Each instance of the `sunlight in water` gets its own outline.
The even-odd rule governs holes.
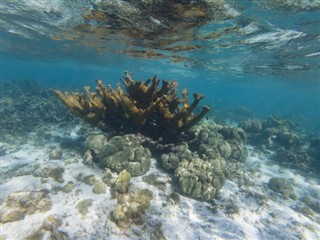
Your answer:
[[[320,0],[72,0],[1,0],[0,5],[0,193],[0,240],[37,239],[101,239],[120,240],[142,239],[177,240],[196,239],[209,240],[320,239],[320,31]]]

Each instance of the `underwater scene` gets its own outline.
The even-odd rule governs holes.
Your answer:
[[[106,240],[269,240],[320,240],[320,0],[0,0],[0,11],[0,240]]]

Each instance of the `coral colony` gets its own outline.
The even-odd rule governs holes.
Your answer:
[[[246,135],[241,128],[216,125],[210,126],[196,125],[211,108],[204,106],[198,115],[192,113],[204,96],[200,94],[193,94],[194,101],[189,105],[187,89],[182,91],[182,100],[178,97],[176,81],[161,81],[163,86],[159,87],[160,80],[155,77],[144,82],[133,80],[131,74],[125,72],[123,83],[125,90],[123,91],[119,84],[115,90],[110,86],[106,87],[99,79],[95,92],[90,92],[88,87],[85,87],[85,93],[63,93],[58,90],[54,90],[55,94],[69,107],[72,112],[94,126],[106,131],[110,126],[119,131],[107,137],[103,134],[96,134],[87,137],[85,144],[86,148],[85,161],[96,161],[103,168],[119,174],[125,171],[132,176],[140,176],[145,174],[149,171],[152,157],[157,158],[163,169],[173,174],[181,193],[196,199],[207,201],[212,201],[225,182],[225,178],[229,175],[227,166],[233,162],[244,161],[248,155],[245,147]],[[181,134],[188,131],[186,135]],[[157,138],[152,138],[156,134]]]
[[[126,72],[122,81],[125,88],[125,93],[122,89],[119,84],[115,90],[110,86],[106,87],[101,80],[96,81],[98,85],[95,92],[90,92],[89,87],[85,87],[85,93],[63,93],[58,90],[54,90],[55,94],[69,107],[72,112],[86,121],[99,128],[105,130],[108,126],[125,128],[127,130],[137,130],[147,135],[159,133],[161,138],[168,136],[172,137],[189,130],[193,126],[211,109],[207,106],[203,106],[201,111],[197,116],[192,113],[200,101],[204,96],[201,94],[193,94],[194,100],[190,105],[188,101],[188,93],[185,88],[182,92],[183,99],[179,99],[177,91],[177,81],[172,81],[168,82],[163,80],[161,88],[159,88],[160,80],[155,77],[144,82],[133,80],[131,74]]]

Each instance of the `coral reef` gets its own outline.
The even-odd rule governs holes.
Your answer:
[[[95,156],[94,161],[98,163],[102,168],[105,168],[107,185],[110,181],[111,171],[119,173],[115,188],[116,192],[125,193],[128,186],[123,186],[123,179],[130,179],[132,177],[143,175],[149,170],[151,162],[151,151],[156,159],[159,159],[159,165],[168,172],[173,174],[173,178],[178,184],[180,192],[193,198],[211,202],[224,184],[226,177],[230,175],[228,171],[227,165],[236,164],[245,160],[248,155],[245,145],[247,137],[245,133],[241,128],[224,126],[213,124],[206,125],[202,124],[197,126],[184,136],[185,141],[181,141],[174,144],[164,142],[160,140],[155,141],[151,138],[138,134],[127,134],[123,136],[114,136],[109,139],[103,135],[89,135],[86,140],[87,151],[91,151]]]
[[[311,161],[311,165],[320,171],[320,137],[317,138],[313,139],[312,139],[309,146],[308,151],[308,156],[309,154],[312,158]]]
[[[73,113],[102,130],[112,129],[118,130],[108,135],[94,134],[87,137],[85,144],[87,150],[85,157],[85,162],[95,161],[103,168],[120,174],[115,186],[115,191],[124,194],[129,186],[123,186],[121,178],[128,179],[145,174],[149,170],[151,162],[151,149],[161,166],[167,171],[173,174],[175,180],[178,184],[181,193],[196,199],[207,201],[212,201],[223,185],[227,176],[229,175],[227,165],[244,161],[248,155],[245,145],[247,138],[246,134],[241,128],[224,126],[213,124],[195,126],[211,108],[204,106],[198,115],[193,115],[194,111],[203,97],[203,94],[193,94],[193,102],[189,103],[187,90],[182,90],[182,98],[180,99],[177,92],[177,81],[168,82],[164,80],[159,88],[160,80],[155,77],[144,82],[133,80],[129,73],[125,73],[122,81],[125,91],[118,85],[116,89],[110,86],[106,87],[101,81],[97,81],[98,85],[95,92],[90,92],[87,86],[84,93],[63,93],[58,90],[53,90],[56,94],[70,109]],[[118,219],[122,212],[120,205],[115,211],[114,217]],[[120,136],[115,134],[122,134],[134,132],[138,134],[127,134]]]
[[[201,94],[193,94],[194,99],[192,103],[188,103],[188,93],[185,88],[182,92],[183,99],[179,99],[177,91],[177,81],[172,81],[168,82],[163,80],[161,88],[159,87],[160,81],[156,76],[144,82],[133,80],[131,74],[126,72],[122,81],[126,91],[123,91],[119,84],[115,90],[110,86],[106,87],[100,80],[96,81],[98,85],[95,92],[90,92],[89,87],[85,87],[85,93],[63,93],[57,89],[53,91],[70,109],[74,114],[82,118],[87,122],[104,130],[111,126],[119,129],[128,130],[137,130],[147,135],[156,134],[168,139],[188,130],[200,121],[210,109],[208,106],[203,106],[201,111],[197,116],[192,113],[204,96]]]
[[[320,143],[319,138],[310,139],[303,131],[300,132],[296,125],[292,121],[273,116],[261,120],[253,118],[247,119],[241,122],[238,126],[244,129],[248,137],[248,142],[259,149],[265,152],[271,150],[275,153],[270,157],[276,161],[287,167],[291,167],[302,170],[306,170],[307,169],[315,171],[320,171],[319,156]]]
[[[246,135],[242,129],[234,127],[226,127],[214,124],[206,125],[203,124],[198,126],[190,133],[190,140],[174,145],[169,145],[165,146],[158,143],[153,147],[161,149],[162,153],[160,159],[161,166],[167,171],[173,173],[179,187],[181,193],[196,199],[207,201],[212,201],[224,184],[225,180],[230,174],[227,166],[236,164],[245,160],[248,155],[247,149],[245,147]]]
[[[25,143],[25,141],[31,139],[29,133],[35,131],[39,132],[44,131],[38,135],[44,138],[48,137],[46,129],[47,130],[51,124],[68,125],[75,125],[77,122],[74,116],[63,106],[59,102],[51,91],[47,87],[43,86],[38,82],[34,80],[28,79],[29,80],[13,81],[9,81],[1,83],[0,104],[0,129],[1,141],[8,143],[14,143],[18,142]]]
[[[236,162],[240,161],[244,161],[247,157],[248,153],[244,145],[246,143],[247,139],[245,132],[241,128],[231,127],[216,125],[209,125],[211,126],[204,127],[200,130],[198,138],[196,142],[196,147],[199,148],[199,152],[204,159],[211,159],[222,158],[230,160]]]
[[[294,149],[300,147],[302,143],[298,136],[294,131],[295,125],[291,121],[280,118],[273,116],[268,117],[268,118],[261,120],[253,118],[247,119],[239,123],[239,127],[243,129],[247,134],[249,139],[249,143],[260,146],[262,150],[267,149],[274,149],[280,146],[286,149]]]

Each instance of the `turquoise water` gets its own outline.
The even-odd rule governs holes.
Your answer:
[[[256,72],[248,73],[244,72],[235,74],[227,70],[218,70],[212,71],[190,67],[178,66],[172,63],[167,63],[162,60],[145,60],[119,56],[119,63],[115,64],[116,57],[104,66],[85,63],[85,58],[80,62],[75,59],[51,59],[48,63],[47,59],[28,59],[24,56],[13,57],[6,53],[2,56],[2,80],[12,80],[33,79],[53,88],[72,89],[80,89],[84,86],[90,86],[94,88],[96,79],[101,79],[107,84],[116,85],[125,70],[134,73],[134,78],[143,80],[156,75],[161,79],[170,80],[176,79],[179,83],[179,89],[188,88],[192,92],[199,92],[205,95],[203,102],[216,108],[230,111],[239,107],[248,108],[256,117],[265,117],[273,114],[279,116],[292,119],[306,128],[316,133],[320,132],[320,80],[319,69],[311,73],[305,70],[283,73],[276,75]]]
[[[320,138],[320,0],[314,0],[98,0],[2,0],[0,22],[0,122],[1,192],[0,203],[4,206],[0,213],[1,226],[0,239],[35,239],[36,234],[42,237],[48,209],[37,218],[25,209],[22,215],[10,215],[9,195],[15,200],[15,191],[39,191],[45,189],[53,203],[51,212],[62,224],[45,234],[58,234],[61,239],[182,239],[256,239],[320,239],[320,185],[319,180],[320,158],[319,154]],[[146,188],[153,192],[150,210],[142,211],[146,218],[142,225],[121,223],[109,218],[115,207],[115,199],[113,185],[119,171],[110,173],[96,163],[97,152],[89,156],[88,138],[93,134],[104,134],[110,143],[115,133],[111,131],[102,133],[96,128],[91,128],[72,115],[50,89],[80,93],[85,85],[95,89],[97,79],[115,87],[126,72],[133,73],[134,80],[145,80],[155,75],[162,80],[177,80],[179,91],[187,87],[190,96],[194,93],[203,93],[205,98],[200,102],[213,108],[194,130],[190,138],[175,144],[184,150],[170,149],[172,155],[181,157],[183,151],[192,152],[192,160],[209,161],[203,146],[220,153],[228,164],[221,171],[224,179],[217,189],[222,191],[211,201],[185,192],[181,186],[178,169],[166,169],[162,155],[170,146],[157,150],[152,141],[142,146],[151,148],[151,168],[143,177],[133,177],[131,183],[138,188]],[[97,195],[82,178],[90,175],[105,183],[107,192]],[[239,155],[231,160],[217,150],[217,141],[228,146]],[[91,199],[93,204],[86,216],[78,214],[76,202]],[[264,126],[258,134],[242,122],[254,119]],[[288,180],[290,193],[277,189],[277,177]],[[235,127],[240,138],[223,135],[222,129]],[[200,139],[200,131],[216,136],[216,143]],[[244,127],[246,140],[242,139],[242,132],[236,126]],[[70,181],[73,185],[70,193],[66,188]],[[22,223],[27,227],[15,231]],[[111,179],[105,182],[106,175]]]
[[[188,31],[188,39],[176,40],[173,33],[163,31],[164,35],[163,39],[173,39],[171,44],[160,45],[161,36],[147,35],[136,37],[115,32],[111,34],[106,33],[98,35],[94,30],[81,32],[81,24],[88,24],[93,30],[98,26],[107,28],[111,26],[95,20],[87,21],[84,18],[90,10],[108,11],[94,1],[76,1],[72,4],[62,1],[43,1],[20,2],[2,1],[1,6],[2,11],[1,38],[1,81],[32,78],[43,83],[50,87],[81,87],[87,85],[94,86],[94,79],[101,79],[107,83],[115,84],[125,71],[133,72],[136,78],[143,79],[157,74],[160,79],[178,79],[181,89],[185,87],[206,94],[205,103],[218,108],[229,108],[246,107],[259,116],[274,114],[284,117],[292,117],[319,133],[320,104],[319,41],[319,11],[317,1],[244,1],[216,1],[223,7],[196,27],[191,27],[176,34],[181,35]],[[139,57],[127,56],[131,55],[118,52],[133,51],[151,51],[159,54],[151,59]],[[170,51],[170,48],[184,45],[198,47],[187,51]],[[150,12],[151,16],[165,23],[166,19],[160,15]],[[131,26],[142,29],[149,27],[137,21],[137,26]],[[106,9],[116,12],[116,7],[110,7]],[[130,30],[130,25],[121,27]],[[131,6],[138,6],[132,1]],[[78,32],[73,30],[80,27]],[[119,1],[120,5],[126,3]],[[173,25],[178,23],[178,19]]]

